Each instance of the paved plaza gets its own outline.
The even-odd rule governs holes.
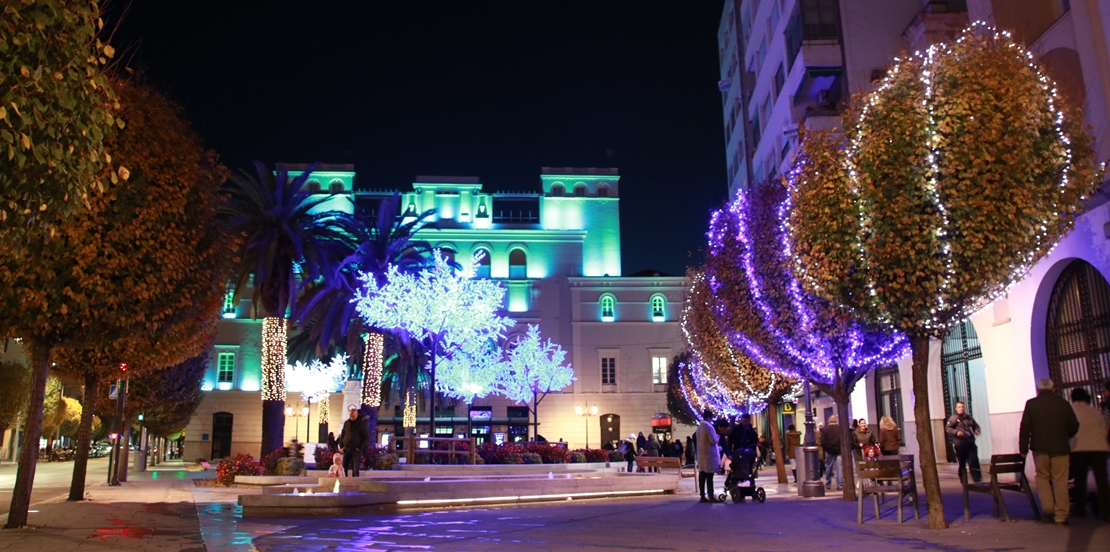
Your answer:
[[[961,497],[954,479],[945,477],[946,509],[952,527],[944,532],[927,530],[923,519],[896,523],[892,501],[883,507],[883,519],[875,522],[870,504],[865,509],[865,524],[856,524],[856,506],[832,497],[806,500],[796,497],[791,486],[775,486],[768,477],[762,480],[770,495],[766,503],[698,504],[691,479],[683,480],[683,492],[676,495],[497,507],[414,511],[320,519],[242,519],[236,496],[260,490],[195,486],[192,479],[213,477],[213,472],[197,472],[173,462],[146,474],[131,474],[131,481],[115,489],[95,480],[89,487],[89,501],[69,504],[60,494],[33,504],[29,529],[0,531],[0,551],[56,552],[71,550],[261,551],[265,552],[382,550],[475,551],[649,550],[714,551],[780,550],[859,550],[1110,551],[1110,526],[1090,518],[1073,519],[1068,528],[1033,521],[1029,506],[1019,494],[1006,497],[1017,522],[1005,523],[992,518],[989,496],[972,496],[973,520],[963,521]]]

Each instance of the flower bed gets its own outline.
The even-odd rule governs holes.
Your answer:
[[[581,449],[573,453],[564,447],[557,444],[537,443],[507,443],[503,445],[497,445],[490,443],[485,443],[477,447],[477,454],[485,464],[560,464],[576,462],[607,462],[608,455],[607,451],[596,449]],[[581,458],[576,457],[580,454]]]

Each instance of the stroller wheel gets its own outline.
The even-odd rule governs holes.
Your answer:
[[[730,490],[731,499],[735,503],[742,503],[744,500],[744,496],[742,492],[739,488],[735,487]]]
[[[725,502],[726,496],[726,494],[722,493],[723,494],[719,494],[717,497],[718,502]]]
[[[756,489],[755,498],[759,503],[765,502],[766,498],[766,494],[765,490],[761,487]]]

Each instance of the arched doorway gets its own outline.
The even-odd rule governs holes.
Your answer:
[[[211,460],[227,457],[231,455],[232,432],[233,426],[233,414],[226,412],[218,412],[213,415],[213,426]]]
[[[1097,396],[1110,373],[1110,286],[1096,268],[1082,260],[1075,260],[1066,267],[1054,286],[1048,308],[1046,335],[1046,349],[1050,376],[1056,384],[1058,394],[1068,399],[1072,388],[1085,387],[1093,396]]]
[[[970,319],[965,319],[950,330],[942,342],[941,365],[942,380],[945,414],[945,422],[956,413],[956,404],[961,401],[965,406],[965,411],[979,423],[982,432],[976,440],[979,449],[980,457],[990,458],[989,410],[987,406],[985,374],[983,363],[983,356],[978,337]],[[952,435],[946,433],[945,438],[946,444],[945,449],[947,462],[957,462]]]
[[[615,442],[619,441],[623,438],[621,434],[620,416],[616,414],[610,413],[599,416],[601,435],[601,444],[603,445],[608,442]]]

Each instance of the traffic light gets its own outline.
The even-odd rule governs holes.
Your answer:
[[[140,413],[138,416],[138,421],[142,422],[144,419],[144,414]]]
[[[120,368],[122,372],[126,373],[128,368],[127,363],[121,363]]]

